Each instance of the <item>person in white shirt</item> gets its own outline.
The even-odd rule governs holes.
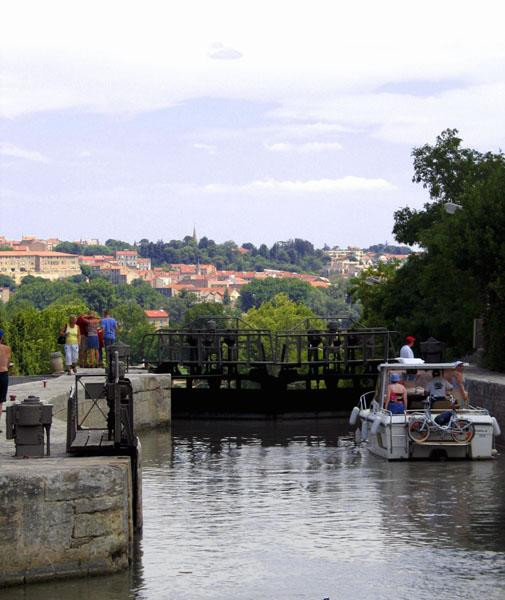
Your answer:
[[[415,338],[411,336],[408,336],[405,338],[406,344],[401,348],[400,353],[400,357],[403,358],[414,358],[414,353],[412,349],[413,344],[414,346]]]

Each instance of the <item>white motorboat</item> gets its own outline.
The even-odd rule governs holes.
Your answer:
[[[500,435],[500,428],[495,418],[485,409],[472,406],[467,402],[455,400],[451,393],[436,398],[428,394],[433,371],[440,371],[442,375],[449,376],[461,363],[426,363],[420,359],[396,359],[390,362],[379,365],[379,375],[375,389],[362,395],[350,418],[350,424],[359,426],[355,434],[363,441],[367,441],[370,452],[389,460],[405,460],[417,458],[442,458],[491,459],[495,454],[495,436]],[[393,380],[400,379],[406,390],[407,407],[400,415],[392,412],[388,400],[389,384],[393,374]]]

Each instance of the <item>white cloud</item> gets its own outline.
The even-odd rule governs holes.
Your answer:
[[[371,191],[390,191],[396,189],[394,185],[382,178],[369,178],[353,176],[347,176],[337,179],[299,180],[281,180],[271,179],[257,180],[243,184],[225,184],[215,183],[204,185],[196,190],[212,193],[233,193],[237,192],[248,193],[314,193]],[[194,187],[190,191],[196,191]]]
[[[335,151],[342,150],[342,145],[338,142],[309,142],[301,144],[294,144],[286,142],[279,142],[265,145],[268,150],[272,152],[285,153],[291,152],[306,153],[329,151]]]
[[[226,47],[220,43],[214,43],[211,48],[207,54],[210,58],[220,60],[236,60],[240,59],[243,55],[238,51],[230,47]]]
[[[501,145],[505,136],[505,121],[502,116],[505,105],[505,83],[497,83],[473,86],[445,91],[432,96],[423,97],[406,94],[382,93],[365,93],[358,95],[345,95],[328,102],[306,104],[295,100],[273,114],[278,117],[286,119],[290,122],[297,119],[304,120],[308,119],[332,121],[352,127],[367,128],[371,135],[384,140],[411,145],[433,140],[434,136],[447,127],[457,127],[463,135],[465,144],[480,146]]]
[[[193,148],[204,151],[213,156],[216,152],[216,146],[209,144],[197,142],[193,144]]]
[[[316,0],[312,3],[258,0],[252,2],[187,0],[183,4],[152,0],[147,11],[131,0],[72,2],[57,0],[42,3],[34,0],[7,3],[3,10],[0,31],[2,62],[2,113],[9,117],[35,111],[75,107],[113,113],[150,110],[175,104],[189,98],[204,97],[239,98],[287,105],[295,97],[310,107],[332,102],[343,96],[367,93],[388,82],[449,79],[477,83],[502,81],[505,44],[502,28],[503,3],[491,0],[481,0],[478,11],[470,0],[455,3],[426,0],[414,17],[403,1],[343,3],[326,0]],[[224,69],[221,60],[209,60],[209,46],[214,58],[231,59],[243,53],[242,60],[230,60]],[[216,39],[226,40],[226,46],[212,47]],[[75,18],[76,4],[79,9],[79,19]]]
[[[29,150],[21,148],[12,144],[6,143],[0,143],[0,155],[15,158],[36,162],[43,163],[47,163],[51,162],[50,158],[37,151]]]

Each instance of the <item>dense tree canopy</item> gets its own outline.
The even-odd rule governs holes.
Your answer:
[[[141,256],[151,258],[154,265],[159,265],[173,263],[181,263],[192,264],[197,262],[214,264],[220,270],[250,270],[261,271],[267,268],[306,272],[320,272],[328,260],[322,250],[317,249],[308,241],[297,239],[284,242],[276,242],[270,249],[264,244],[257,248],[253,243],[246,243],[239,247],[234,241],[229,241],[219,244],[203,236],[198,243],[191,236],[187,236],[182,240],[172,240],[168,242],[159,241],[155,243],[144,239],[139,242],[138,249]]]
[[[264,303],[271,300],[279,293],[284,293],[291,301],[306,305],[316,314],[320,316],[329,316],[344,315],[356,318],[359,313],[359,306],[348,303],[347,285],[341,281],[335,281],[330,288],[315,288],[305,281],[295,278],[267,278],[261,280],[257,279],[252,281],[241,289],[241,295],[239,299],[239,306],[244,312],[254,307],[258,308]]]
[[[371,315],[404,334],[411,333],[422,338],[431,335],[446,342],[453,357],[472,351],[472,330],[474,318],[483,317],[485,336],[485,363],[491,368],[505,370],[505,192],[505,156],[501,153],[483,153],[462,147],[456,130],[446,130],[438,137],[435,146],[427,145],[414,149],[414,180],[428,189],[432,202],[427,203],[422,211],[404,208],[396,212],[394,232],[399,242],[419,245],[423,251],[420,255],[410,256],[405,266],[379,282],[380,289],[369,291],[365,285],[366,275],[356,282],[355,293],[364,305],[365,315]],[[444,203],[451,201],[462,207],[453,214],[448,214],[444,209]]]

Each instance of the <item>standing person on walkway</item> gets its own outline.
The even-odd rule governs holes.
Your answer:
[[[4,332],[0,328],[0,419],[2,414],[3,405],[7,398],[8,382],[8,371],[10,366],[11,356],[11,348],[4,343]]]
[[[86,315],[80,315],[77,319],[76,323],[79,327],[80,331],[79,356],[79,365],[82,369],[87,367],[87,331],[88,323]]]
[[[87,327],[87,334],[88,364],[91,367],[98,367],[99,361],[99,354],[98,352],[99,348],[98,327],[100,324],[100,320],[95,312],[91,311],[86,317]]]
[[[117,321],[111,316],[107,310],[104,311],[104,316],[101,321],[102,326],[104,334],[104,343],[106,348],[111,345],[115,343],[116,339],[117,329]]]
[[[64,346],[66,370],[67,374],[70,375],[72,370],[77,374],[77,366],[79,354],[80,340],[80,329],[78,325],[76,316],[70,315],[69,319],[61,331],[61,335],[65,335],[65,342]]]
[[[414,358],[414,353],[412,349],[413,345],[414,345],[415,339],[413,336],[407,336],[405,339],[405,345],[403,345],[400,351],[400,357],[403,358]]]
[[[98,366],[101,368],[104,366],[103,361],[103,352],[105,344],[104,341],[104,333],[103,329],[101,325],[99,325],[97,331],[98,334],[99,348],[98,352],[99,364]]]

